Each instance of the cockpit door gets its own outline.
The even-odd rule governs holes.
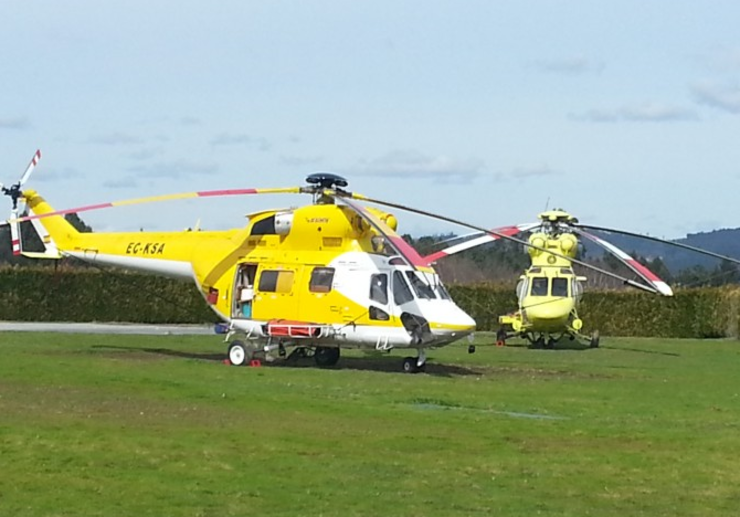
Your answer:
[[[371,274],[370,279],[369,296],[370,300],[369,309],[369,319],[377,321],[388,321],[392,313],[392,307],[390,295],[390,275],[389,271],[380,271]]]

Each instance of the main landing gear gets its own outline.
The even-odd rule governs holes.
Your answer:
[[[424,349],[419,349],[417,358],[412,357],[408,357],[404,358],[402,365],[402,370],[406,373],[415,373],[424,372],[426,367],[426,354]]]
[[[336,365],[340,357],[340,349],[337,347],[316,347],[314,353],[314,359],[317,366],[322,367],[330,367]]]

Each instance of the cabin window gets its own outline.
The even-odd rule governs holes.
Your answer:
[[[330,293],[335,269],[326,267],[315,267],[312,271],[309,286],[309,291],[316,293]]]
[[[294,271],[276,270],[265,270],[261,272],[258,289],[263,292],[289,293],[292,289],[294,277]]]
[[[564,297],[568,296],[568,278],[552,278],[552,287],[551,292],[552,296]]]
[[[387,321],[391,318],[388,313],[379,308],[374,306],[370,306],[369,311],[369,320]]]
[[[382,305],[388,305],[388,276],[384,273],[380,274],[374,274],[371,276],[370,299]]]
[[[398,306],[413,300],[413,295],[404,278],[401,272],[395,270],[393,277],[393,284],[392,288],[393,292],[394,300]]]
[[[435,295],[431,287],[423,280],[413,271],[407,271],[406,274],[410,283],[416,294],[420,299],[434,299]]]
[[[531,296],[546,296],[548,293],[548,278],[544,277],[533,277],[531,284]]]

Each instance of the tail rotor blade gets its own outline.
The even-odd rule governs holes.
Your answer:
[[[21,188],[28,180],[31,174],[36,166],[39,162],[41,158],[41,151],[37,150],[20,179],[18,183]]]
[[[16,222],[10,224],[10,232],[11,236],[12,252],[14,256],[19,256],[22,252],[21,248],[20,233],[20,223],[17,222],[18,215],[18,211],[17,207],[11,210],[11,220],[16,218]]]

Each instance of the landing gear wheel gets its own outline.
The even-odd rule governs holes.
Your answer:
[[[417,359],[413,357],[407,357],[403,359],[402,370],[406,373],[415,373],[419,371],[417,364]]]
[[[249,354],[248,354],[245,345],[240,341],[235,341],[230,344],[228,351],[228,358],[231,365],[236,366],[242,366],[247,362]]]
[[[340,355],[340,349],[337,347],[316,347],[314,354],[314,359],[317,366],[322,367],[328,367],[336,365],[339,359]]]
[[[536,349],[541,349],[545,347],[545,341],[543,337],[541,337],[532,342],[532,347]]]
[[[592,335],[589,344],[590,348],[598,348],[599,344],[600,338],[598,330],[597,330],[592,333]]]
[[[556,340],[552,338],[549,338],[546,343],[545,348],[548,349],[554,349],[556,344]]]
[[[507,333],[505,329],[503,328],[499,328],[496,334],[496,345],[499,346],[504,346],[506,345]]]

